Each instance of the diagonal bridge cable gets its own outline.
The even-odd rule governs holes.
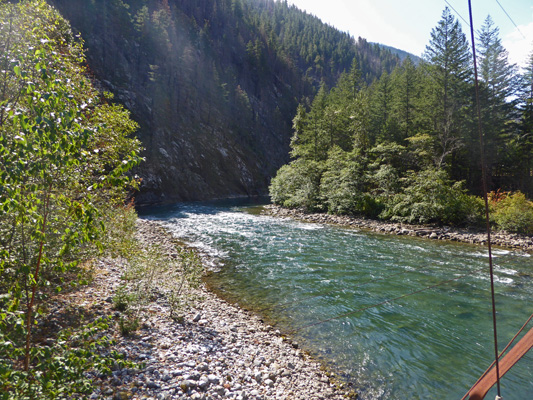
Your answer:
[[[528,319],[507,345],[500,353],[498,357],[498,359],[500,359],[514,342],[517,338],[527,326],[533,318],[533,314],[531,314],[531,315]],[[461,400],[465,400],[470,394],[471,391],[475,388],[478,383],[482,381],[484,377],[488,374],[493,367],[496,362],[497,361],[493,361],[492,363],[483,374],[461,399]]]
[[[410,296],[415,295],[458,280],[482,271],[486,268],[479,268],[468,273],[460,275],[451,279],[446,280],[408,293],[367,306],[362,307],[339,315],[302,326],[294,329],[290,332],[293,333],[298,332],[305,329],[319,325],[335,320],[356,314],[363,311],[378,307],[385,304],[391,303]]]
[[[509,19],[513,24],[517,30],[522,36],[525,40],[526,38],[526,36],[525,36],[517,25],[503,6],[499,1],[500,0],[496,0],[496,1],[500,7]]]
[[[501,397],[500,372],[499,361],[497,325],[494,278],[494,270],[492,253],[491,232],[488,197],[487,171],[485,151],[484,135],[483,134],[479,84],[476,52],[473,22],[473,16],[471,0],[468,0],[471,40],[474,71],[475,94],[476,106],[477,125],[479,138],[483,193],[484,200],[487,240],[489,259],[489,268],[491,297],[492,317],[494,344],[494,355],[496,376],[497,390],[498,397]]]

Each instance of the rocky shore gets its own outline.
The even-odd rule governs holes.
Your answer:
[[[145,364],[138,369],[116,369],[111,377],[95,376],[96,391],[90,395],[90,399],[122,400],[127,399],[186,399],[207,400],[216,399],[251,400],[294,400],[345,399],[356,395],[349,393],[317,362],[313,360],[293,342],[252,314],[226,302],[204,288],[200,288],[198,293],[201,297],[192,308],[185,312],[183,321],[177,322],[170,318],[168,305],[163,295],[152,303],[140,329],[128,336],[122,336],[117,332],[113,333],[117,342],[114,348],[129,360]],[[75,300],[79,306],[93,307],[99,315],[113,315],[117,321],[121,314],[112,308],[112,297],[122,281],[120,277],[126,267],[119,260],[105,259],[98,261],[94,282],[75,294]],[[138,219],[137,230],[141,243],[150,242],[172,246],[171,238],[157,223]]]
[[[194,294],[198,300],[184,313],[182,321],[177,322],[170,317],[169,304],[163,293],[152,302],[146,311],[140,329],[127,336],[121,335],[116,327],[110,332],[117,342],[113,349],[124,355],[126,359],[141,364],[139,368],[116,369],[111,376],[94,376],[96,390],[90,395],[89,399],[122,400],[156,400],[180,399],[215,400],[220,399],[243,400],[311,400],[356,398],[356,393],[338,380],[288,338],[253,314],[223,300],[202,286]],[[444,227],[413,226],[352,217],[323,214],[311,214],[270,205],[264,208],[266,214],[318,223],[335,224],[389,234],[414,236],[437,240],[447,240],[485,245],[487,240],[482,232]],[[122,314],[113,308],[113,297],[122,282],[121,278],[127,266],[123,260],[106,258],[96,261],[93,281],[90,285],[66,295],[55,305],[59,311],[66,304],[86,309],[96,316],[112,315],[117,323]],[[171,254],[175,249],[175,240],[155,221],[137,220],[137,237],[140,244],[158,244]],[[532,237],[496,232],[492,238],[495,245],[529,252],[533,251]]]
[[[264,213],[272,216],[293,218],[315,223],[334,224],[353,227],[388,234],[413,236],[436,240],[443,240],[461,242],[482,245],[487,245],[487,240],[486,233],[479,230],[457,228],[453,227],[421,226],[387,222],[358,217],[333,215],[324,213],[307,213],[299,209],[289,209],[273,205],[267,205],[265,209]],[[495,246],[528,252],[533,252],[533,238],[528,236],[503,232],[493,232],[491,236],[491,242]]]

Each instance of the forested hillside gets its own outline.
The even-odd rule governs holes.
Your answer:
[[[422,61],[417,65],[408,57],[389,74],[385,73],[370,85],[366,85],[357,67],[341,76],[336,86],[330,90],[323,86],[310,106],[300,105],[293,123],[294,132],[291,144],[293,161],[281,169],[271,184],[272,200],[285,206],[327,211],[332,213],[361,214],[407,222],[430,223],[474,224],[482,218],[480,198],[473,197],[482,193],[480,145],[475,100],[473,64],[470,46],[458,22],[446,8],[441,19],[433,30]],[[533,193],[531,153],[533,142],[533,57],[524,73],[508,62],[507,53],[501,44],[498,29],[488,16],[479,32],[477,45],[480,85],[480,109],[485,148],[488,189],[495,192],[491,198],[497,220],[499,209],[508,222],[495,221],[501,228],[533,233],[533,209],[522,193],[530,197]],[[522,191],[510,195],[506,191]]]
[[[355,57],[366,83],[370,83],[384,71],[391,72],[399,59],[387,50],[361,39],[357,40],[284,2],[262,0],[50,0],[84,37],[90,69],[103,85],[131,110],[134,118],[141,125],[139,136],[146,150],[146,161],[139,173],[143,179],[137,201],[145,203],[266,193],[268,182],[277,169],[289,160],[288,156],[292,122],[298,103],[310,103],[321,82],[332,87],[344,70],[349,70]]]

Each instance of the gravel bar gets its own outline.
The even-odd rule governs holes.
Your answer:
[[[185,313],[183,322],[173,321],[169,315],[169,309],[163,295],[151,305],[141,327],[135,334],[125,337],[115,334],[117,343],[113,349],[125,355],[126,359],[145,364],[143,369],[118,369],[109,377],[95,377],[96,389],[88,398],[113,400],[138,399],[192,399],[199,400],[222,399],[245,400],[308,400],[356,398],[356,394],[327,371],[296,344],[272,327],[262,322],[259,317],[225,301],[202,287],[200,291],[201,299]],[[125,265],[118,260],[104,259],[98,261],[96,276],[93,283],[76,294],[77,302],[99,308],[98,314],[114,315],[118,320],[119,312],[112,309],[112,296],[120,284]],[[171,248],[174,242],[168,233],[156,222],[138,219],[137,233],[141,242],[162,244]]]

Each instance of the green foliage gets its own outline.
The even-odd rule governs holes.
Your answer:
[[[124,336],[128,336],[133,332],[137,331],[140,327],[140,323],[139,318],[135,316],[131,316],[127,315],[128,316],[120,316],[118,324],[119,324],[119,329],[120,333]]]
[[[294,134],[291,143],[293,162],[279,170],[270,187],[273,202],[289,207],[302,207],[342,214],[358,214],[413,223],[433,223],[459,225],[480,225],[482,218],[482,200],[470,193],[480,194],[479,141],[474,115],[472,73],[468,43],[459,23],[447,7],[433,31],[422,62],[417,65],[408,57],[390,73],[385,73],[366,88],[356,63],[352,63],[350,72],[341,74],[335,86],[328,91],[323,83],[313,101],[299,105],[293,121]],[[488,182],[494,187],[530,188],[532,183],[531,130],[533,95],[530,72],[526,73],[521,107],[517,107],[516,67],[508,64],[507,54],[489,17],[480,35],[481,99],[486,157],[489,171]],[[320,163],[320,190],[317,198],[314,172],[316,163]],[[510,226],[510,218],[502,225],[514,230],[527,231],[525,227]],[[518,111],[522,116],[521,124],[517,124]]]
[[[114,293],[113,300],[114,308],[123,314],[119,321],[119,330],[127,335],[136,329],[154,300],[163,296],[169,305],[171,318],[179,320],[185,308],[191,305],[197,298],[193,290],[200,286],[203,269],[201,261],[197,254],[176,244],[161,246],[145,245],[138,240],[135,234],[136,213],[131,206],[114,211],[109,217],[109,227],[106,231],[104,247],[109,256],[126,261],[127,266],[122,277],[123,282]]]
[[[492,193],[491,202],[492,218],[498,228],[499,229],[511,232],[516,232],[530,235],[533,234],[533,202],[527,200],[524,194],[520,192],[500,194],[498,196]]]
[[[371,186],[370,193],[377,203],[383,204],[389,204],[396,193],[400,191],[401,184],[398,170],[389,164],[381,164],[378,169],[369,175],[369,181]],[[375,215],[376,216],[384,210],[379,210],[381,211]]]
[[[136,302],[137,298],[136,294],[128,292],[125,285],[121,285],[116,291],[113,297],[113,306],[115,310],[122,312],[127,312],[130,307],[130,305]]]
[[[90,84],[81,65],[84,60],[81,43],[76,41],[66,21],[42,0],[15,3],[0,3],[0,41],[2,72],[0,80],[0,271],[2,278],[0,285],[1,306],[0,341],[0,387],[5,388],[3,398],[63,398],[90,391],[91,385],[85,373],[114,360],[114,356],[100,357],[96,349],[110,343],[96,331],[108,328],[108,322],[98,321],[81,330],[60,332],[45,345],[38,343],[33,332],[45,318],[44,303],[62,288],[78,270],[79,263],[90,259],[100,251],[105,230],[105,213],[123,201],[128,188],[136,183],[125,174],[139,162],[139,141],[127,137],[137,128],[122,107],[106,105]]]
[[[332,127],[326,125],[326,112],[328,93],[326,86],[322,84],[312,104],[311,110],[308,114],[304,107],[300,105],[297,110],[297,114],[292,122],[295,129],[295,133],[292,139],[291,144],[292,149],[291,154],[294,157],[300,157],[306,160],[311,160],[317,162],[323,161],[327,158],[327,154],[329,147],[333,142],[331,135],[333,131]]]
[[[141,318],[153,300],[161,295],[165,297],[170,307],[170,317],[178,320],[185,308],[197,298],[193,291],[200,285],[203,268],[199,257],[192,251],[177,247],[171,257],[158,247],[151,246],[142,248],[137,242],[137,250],[128,255],[128,267],[123,277],[124,283],[117,291],[114,297],[115,307],[124,312],[127,318],[119,324],[122,331],[123,326],[131,328],[131,322]]]
[[[468,195],[461,182],[454,183],[449,180],[444,170],[428,169],[416,173],[412,172],[405,180],[404,187],[402,191],[394,196],[381,217],[403,222],[423,224],[434,223],[444,223],[456,225],[472,225],[480,222],[482,215],[481,202],[472,196]]]
[[[179,274],[174,276],[174,280],[169,287],[168,296],[167,296],[170,308],[170,315],[174,320],[179,321],[183,319],[182,312],[196,297],[192,294],[191,289],[197,289],[201,282],[201,277],[203,273],[203,269],[201,261],[196,253],[191,250],[181,249],[178,254],[178,268]]]
[[[362,160],[352,154],[345,153],[339,148],[333,148],[326,164],[325,170],[322,176],[320,188],[321,195],[328,212],[335,214],[359,214],[376,216],[379,212],[379,205],[373,197],[367,192],[368,186],[368,178],[365,172],[365,166]]]
[[[519,178],[520,185],[512,185],[525,193],[528,198],[533,198],[533,175],[531,171],[533,167],[533,73],[533,50],[529,56],[526,71],[523,77],[523,88],[520,94],[520,104],[519,109],[520,120],[519,129],[515,131],[511,137],[508,154],[512,154],[512,157],[514,169],[511,170],[512,175]]]
[[[87,370],[93,374],[111,374],[111,369],[133,365],[123,360],[123,356],[114,352],[104,357],[97,349],[108,347],[114,342],[102,333],[109,329],[110,320],[106,319],[99,319],[79,329],[61,331],[52,344],[31,347],[32,368],[27,371],[15,368],[13,360],[24,356],[2,331],[0,335],[0,386],[2,390],[0,396],[1,400],[66,399],[75,393],[79,395],[90,394],[93,389],[93,376],[87,374]],[[3,315],[2,323],[9,323],[9,315]]]
[[[302,208],[308,211],[318,210],[319,206],[320,181],[323,168],[322,164],[317,162],[299,159],[282,167],[271,181],[270,190],[271,199],[274,203],[290,208]]]

